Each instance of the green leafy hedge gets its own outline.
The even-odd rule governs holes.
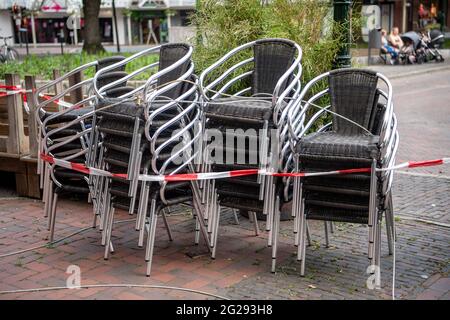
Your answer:
[[[106,53],[91,55],[83,53],[77,54],[51,55],[42,56],[31,55],[24,58],[23,61],[17,61],[0,64],[0,79],[4,79],[6,73],[14,73],[19,74],[22,79],[26,75],[34,75],[39,79],[52,79],[53,69],[59,69],[62,75],[63,74],[83,64],[105,57],[118,54]],[[155,55],[149,55],[135,60],[127,64],[126,71],[131,72],[156,61],[159,58]],[[148,78],[149,74],[142,73],[133,79],[136,80],[145,80]],[[84,73],[88,77],[92,77],[94,74],[94,69],[90,68]],[[130,56],[132,53],[123,53],[124,56]]]
[[[202,0],[196,13],[191,17],[193,25],[198,26],[197,41],[194,56],[197,72],[201,71],[229,51],[242,44],[262,38],[271,38],[275,37],[291,39],[299,44],[303,51],[303,83],[320,74],[331,69],[335,57],[342,43],[340,28],[333,21],[331,1],[317,0],[273,0],[266,4],[260,0]],[[353,25],[358,22],[356,18],[352,20]]]
[[[191,17],[192,24],[197,26],[199,38],[195,45],[194,58],[197,74],[233,48],[250,41],[262,38],[278,37],[290,39],[299,43],[303,51],[303,68],[302,83],[305,83],[315,76],[331,69],[334,59],[342,42],[340,35],[340,27],[333,23],[332,10],[332,0],[273,0],[269,2],[261,0],[201,0],[197,10]],[[4,78],[4,73],[17,73],[22,77],[27,74],[35,75],[41,79],[52,79],[52,69],[59,69],[62,74],[80,65],[113,54],[107,53],[96,55],[81,54],[74,54],[39,56],[30,56],[19,62],[0,64],[0,79]],[[127,65],[127,71],[135,70],[145,65],[156,61],[157,56],[148,56],[132,62]],[[353,29],[358,29],[358,17],[352,19]],[[149,74],[141,74],[137,79],[145,80]],[[125,56],[132,55],[126,52]]]

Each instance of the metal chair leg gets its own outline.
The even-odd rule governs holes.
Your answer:
[[[200,221],[199,221],[201,218],[194,205],[193,207],[193,212],[195,211],[194,217],[195,221],[195,237],[194,241],[195,245],[197,245],[199,244],[200,234]]]
[[[374,159],[372,163],[371,170],[370,188],[369,205],[369,217],[368,221],[369,231],[369,236],[368,255],[371,262],[374,257],[374,246],[375,232],[375,228],[376,220],[375,222],[376,210],[376,178],[377,180],[376,173],[376,160]]]
[[[53,184],[50,180],[47,187],[47,198],[44,204],[44,217],[48,217],[48,221],[47,230],[50,230],[51,216],[52,197],[53,193]]]
[[[103,206],[102,221],[101,225],[102,235],[101,244],[106,246],[107,242],[106,241],[109,217],[111,210],[110,195],[111,194],[107,193],[104,198],[105,198]]]
[[[302,218],[301,216],[303,211],[302,190],[302,184],[299,177],[295,177],[296,181],[294,185],[295,190],[296,190],[295,196],[296,202],[295,200],[296,206],[295,208],[293,205],[292,210],[294,211],[295,209],[296,219],[295,218],[294,222],[297,226],[293,228],[297,230],[297,233],[295,234],[294,243],[297,247],[299,246],[301,234],[301,224]]]
[[[255,236],[258,236],[259,234],[259,228],[257,216],[256,212],[249,212],[249,218],[250,216],[254,217],[252,218],[254,226],[255,234]]]
[[[377,221],[378,225],[377,228],[378,232],[377,243],[377,250],[376,254],[377,260],[377,264],[381,269],[381,219],[378,219]]]
[[[44,217],[48,217],[48,210],[44,209],[51,205],[47,203],[49,197],[49,193],[51,194],[50,190],[49,192],[49,187],[51,184],[51,182],[49,178],[49,170],[47,167],[47,165],[44,165],[44,171],[42,181],[43,192],[44,212]]]
[[[111,195],[109,192],[109,179],[104,178],[104,183],[102,183],[103,187],[103,191],[102,191],[100,196],[102,204],[100,209],[101,214],[100,229],[102,232],[105,228],[106,224],[106,218],[110,205],[110,199]],[[105,241],[102,237],[102,245],[105,245],[104,241]]]
[[[265,214],[267,215],[266,224],[266,231],[270,231],[272,226],[271,226],[273,219],[273,214],[271,211],[271,204],[272,188],[272,176],[268,176],[266,180],[266,189],[265,187],[266,193],[264,203]],[[270,235],[268,239],[271,239]]]
[[[105,229],[106,237],[105,246],[104,259],[107,260],[109,259],[109,255],[111,251],[111,240],[112,230],[114,218],[114,214],[115,208],[111,206],[110,212],[108,214],[107,225]]]
[[[143,203],[142,209],[140,213],[141,217],[140,218],[139,234],[138,241],[138,247],[142,247],[143,246],[145,231],[145,227],[147,218],[148,200],[150,187],[147,184],[145,187],[145,191],[144,196],[141,200]]]
[[[214,245],[214,229],[217,217],[217,201],[216,197],[217,195],[215,190],[214,190],[212,195],[209,209],[208,228],[208,232],[210,235],[210,245],[212,249]]]
[[[266,225],[269,225],[268,246],[271,247],[273,244],[273,226],[275,211],[275,188],[273,182],[272,176],[270,176],[270,184],[267,185],[267,188],[270,190],[269,197],[266,201],[270,202],[269,203],[268,208],[267,222]]]
[[[304,212],[304,199],[300,199],[301,203],[301,207],[299,213],[299,242],[297,250],[297,260],[300,261],[302,260],[303,256],[305,238],[306,226],[306,220]]]
[[[208,198],[207,196],[207,217],[208,225],[207,230],[208,228],[208,233],[211,234],[214,224],[213,220],[214,218],[214,213],[216,202],[215,180],[213,180],[209,188],[210,194]]]
[[[237,213],[237,209],[232,209],[235,222],[236,225],[240,225],[240,223]]]
[[[53,242],[54,238],[54,234],[56,215],[56,211],[58,198],[58,194],[54,192],[53,196],[52,207],[50,217],[50,233],[49,242]]]
[[[306,233],[308,244],[309,247],[310,245],[311,247],[312,243],[309,227],[308,221],[307,220],[305,221],[306,225]]]
[[[164,208],[162,211],[161,209],[161,213],[166,230],[169,238],[169,241],[173,241],[172,233],[171,232],[170,225],[168,223],[167,219]]]
[[[146,189],[146,182],[142,182],[141,185],[141,191],[139,199],[140,199],[138,207],[136,222],[135,228],[137,232],[138,231],[140,230],[141,223],[141,219],[144,217],[145,220],[145,212],[144,214],[142,213],[144,205],[143,198],[144,200]]]
[[[306,257],[306,242],[304,238],[304,236],[306,232],[306,216],[303,215],[303,219],[305,220],[303,224],[303,229],[302,231],[303,235],[302,244],[301,261],[300,276],[304,276],[305,274],[305,269],[306,261],[305,263]],[[304,203],[303,206],[304,208]]]
[[[275,202],[274,214],[274,218],[272,230],[273,234],[272,249],[272,259],[271,272],[275,274],[276,268],[276,259],[277,255],[278,239],[279,230],[280,216],[280,200],[278,196]]]
[[[97,217],[98,219],[97,214],[94,210],[93,216],[93,220],[92,227],[93,228],[95,229],[97,225]]]
[[[384,211],[385,215],[386,231],[387,240],[388,244],[388,249],[389,255],[392,255],[393,253],[393,237],[391,223],[387,210]]]
[[[151,271],[152,261],[154,246],[156,230],[157,220],[158,214],[157,216],[156,207],[156,200],[152,199],[151,203],[150,216],[150,225],[148,231],[146,250],[145,260],[147,261],[146,275],[150,277]]]
[[[397,240],[396,233],[395,224],[394,209],[392,195],[392,191],[390,191],[388,196],[388,200],[389,216],[391,224],[392,232],[392,234],[394,242]]]
[[[328,225],[328,221],[324,221],[324,225],[325,239],[326,248],[329,248],[329,238]]]
[[[216,207],[216,211],[214,221],[214,226],[212,234],[211,233],[213,242],[211,255],[212,259],[215,259],[217,246],[218,237],[218,233],[220,218],[220,213],[221,207],[217,203]]]
[[[299,206],[298,203],[298,191],[299,193],[298,186],[298,177],[294,177],[293,180],[293,193],[291,211],[291,216],[294,217],[293,223],[294,223],[293,229],[294,237],[294,246],[298,246],[299,241],[299,237],[298,222],[299,215],[297,212]]]

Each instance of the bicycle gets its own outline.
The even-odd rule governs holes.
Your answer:
[[[19,53],[15,49],[8,45],[7,40],[13,38],[13,36],[9,36],[5,37],[0,36],[0,40],[4,40],[4,44],[0,47],[0,62],[5,63],[8,61],[11,61],[18,60],[19,56]]]

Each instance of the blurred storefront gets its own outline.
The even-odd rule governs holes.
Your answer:
[[[447,0],[361,0],[360,3],[362,6],[363,13],[368,6],[375,5],[379,7],[380,21],[380,27],[390,31],[394,26],[399,28],[401,33],[410,30],[418,30],[424,28],[439,28],[444,31],[450,31],[450,6]],[[422,5],[425,11],[424,18],[420,18],[419,9]]]
[[[84,23],[82,12],[82,0],[2,0],[0,4],[0,35],[14,35],[14,43],[25,42],[24,36],[29,43],[42,44],[54,44],[62,41],[68,44],[78,44],[83,41]],[[119,41],[121,45],[162,43],[180,39],[187,40],[193,33],[193,28],[189,26],[189,16],[195,9],[195,0],[115,0]],[[113,26],[112,0],[102,0],[99,17],[101,39],[103,43],[117,43],[117,38]]]

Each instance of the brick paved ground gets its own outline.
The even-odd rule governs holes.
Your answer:
[[[175,286],[205,291],[232,298],[333,299],[390,299],[393,256],[388,256],[385,242],[382,253],[382,290],[368,290],[365,285],[367,277],[365,272],[368,261],[366,255],[367,228],[359,225],[337,224],[335,233],[331,237],[331,247],[325,249],[322,224],[311,222],[313,245],[306,250],[307,273],[305,278],[299,277],[299,265],[295,260],[290,221],[282,222],[281,229],[278,269],[276,274],[270,274],[270,250],[266,245],[266,234],[254,237],[252,226],[247,220],[241,218],[241,225],[235,225],[230,212],[224,212],[221,222],[217,260],[210,259],[203,245],[193,246],[193,220],[186,209],[170,217],[175,240],[170,244],[161,223],[158,227],[152,277],[145,277],[144,250],[136,247],[137,235],[131,221],[114,226],[113,239],[116,251],[109,261],[104,261],[99,231],[91,229],[72,237],[51,248],[43,248],[12,256],[0,258],[0,291],[52,286],[65,286],[68,274],[64,273],[70,264],[80,265],[83,284],[129,283]],[[449,254],[450,233],[448,228],[405,219],[418,218],[449,224],[450,220],[450,180],[449,167],[419,169],[419,174],[399,173],[395,175],[394,202],[396,214],[403,218],[397,219],[398,241],[396,247],[396,298],[450,299]],[[419,88],[418,81],[430,86],[450,75],[449,71],[428,75],[405,84],[402,79],[396,79],[393,84],[397,90],[396,104],[402,141],[399,151],[399,161],[447,156],[450,149],[448,137],[448,103],[435,104],[440,100],[422,95],[412,97],[402,93],[408,87]],[[46,219],[42,217],[42,203],[33,199],[0,199],[0,254],[47,243]],[[206,299],[202,295],[172,290],[126,288],[88,289],[0,295],[0,299],[132,299]],[[59,204],[56,237],[62,237],[90,224],[92,219],[91,206],[81,200],[63,199]],[[117,220],[129,219],[130,215],[119,211]],[[448,91],[439,93],[431,92],[450,99]],[[420,105],[418,98],[430,103]],[[432,114],[440,111],[441,117]]]
[[[427,68],[435,72],[427,72],[420,75],[395,78],[391,81],[393,86],[395,111],[398,119],[398,128],[400,139],[397,162],[412,160],[420,160],[444,157],[450,157],[450,135],[448,131],[450,127],[450,71],[449,66],[447,62],[440,73],[435,71],[436,65],[430,65],[414,66],[418,68]],[[440,166],[405,170],[415,173],[420,173],[450,176],[450,166]],[[402,76],[401,69],[392,70],[393,66],[377,66],[373,68],[389,76]]]
[[[392,257],[387,255],[387,248],[383,246],[382,277],[382,290],[368,290],[365,286],[367,276],[365,272],[367,265],[366,250],[367,228],[359,225],[338,224],[331,241],[332,247],[325,249],[322,224],[312,222],[313,245],[307,249],[307,275],[303,279],[299,275],[299,265],[295,260],[290,221],[283,222],[281,228],[279,269],[275,275],[270,273],[270,249],[266,247],[266,235],[254,237],[252,226],[247,220],[241,218],[241,225],[235,225],[230,213],[224,212],[222,222],[217,259],[211,260],[202,244],[198,247],[193,246],[193,221],[188,212],[184,209],[170,218],[176,240],[170,244],[161,225],[159,226],[152,278],[145,278],[144,250],[136,247],[137,235],[133,228],[133,221],[115,225],[113,236],[116,252],[108,262],[102,259],[103,248],[99,243],[99,232],[92,229],[66,240],[52,248],[45,248],[0,259],[0,290],[9,290],[53,286],[64,286],[67,276],[65,272],[69,265],[76,264],[82,269],[82,284],[129,283],[165,285],[197,289],[233,298],[338,299],[388,299],[391,291]],[[397,224],[398,232],[397,255],[397,298],[431,297],[437,295],[445,300],[449,297],[448,274],[449,259],[448,246],[450,240],[449,229],[408,220],[399,220]],[[0,236],[0,252],[4,253],[46,243],[46,220],[42,216],[42,202],[22,198],[21,200],[0,200],[1,223]],[[120,288],[116,289],[96,289],[73,290],[7,295],[0,295],[0,299],[23,298],[87,298],[94,299],[161,298],[165,299],[182,298],[206,298],[196,294],[171,291]],[[446,194],[449,205],[450,180],[442,179],[435,183],[435,195],[442,195],[442,201],[431,207],[423,197],[409,197],[401,187],[412,184],[419,185],[429,178],[398,175],[394,201],[398,214],[414,216],[414,207],[420,217],[448,222],[448,209],[444,219],[442,213]],[[62,200],[58,213],[57,236],[62,237],[88,225],[92,219],[90,206],[80,201]],[[124,212],[118,212],[118,220],[131,218]],[[194,258],[188,257],[192,253],[199,254]]]

